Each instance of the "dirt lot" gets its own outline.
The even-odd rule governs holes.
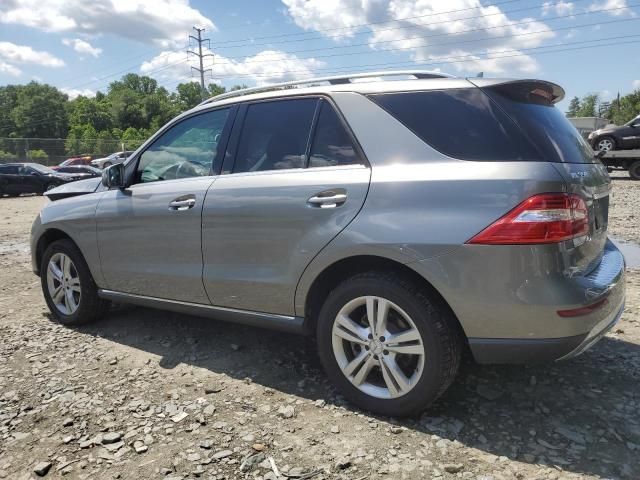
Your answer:
[[[32,220],[46,200],[41,197],[1,199],[0,242],[0,478],[19,479],[38,478],[35,470],[49,478],[100,479],[262,478],[369,479],[421,478],[491,480],[509,479],[640,478],[640,270],[629,270],[627,307],[619,327],[590,351],[576,359],[562,363],[532,367],[480,367],[467,361],[453,387],[437,404],[419,418],[399,420],[372,416],[352,408],[331,389],[317,364],[310,342],[298,337],[146,309],[120,308],[98,324],[72,330],[49,321],[38,279],[31,273],[27,241]],[[616,178],[609,231],[619,238],[640,243],[640,183]]]

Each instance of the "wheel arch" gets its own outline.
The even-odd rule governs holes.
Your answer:
[[[356,274],[370,271],[385,272],[392,272],[409,280],[422,288],[440,306],[448,310],[455,321],[458,332],[466,343],[467,338],[460,322],[447,301],[431,283],[409,265],[385,257],[373,255],[355,255],[338,260],[324,268],[314,279],[307,291],[304,300],[304,307],[305,329],[306,333],[314,333],[317,320],[317,316],[324,301],[335,286],[343,280]]]
[[[52,243],[58,240],[66,239],[70,241],[82,252],[79,246],[68,233],[58,228],[49,228],[42,233],[36,244],[35,254],[36,262],[35,267],[39,271],[35,272],[39,275],[41,274],[40,269],[42,258],[46,249]]]

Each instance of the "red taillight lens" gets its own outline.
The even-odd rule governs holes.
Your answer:
[[[587,206],[584,200],[579,195],[560,193],[549,193],[532,196],[468,241],[469,244],[528,244],[555,243],[586,235],[589,231],[589,222]]]

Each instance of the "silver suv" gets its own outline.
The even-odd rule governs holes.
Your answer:
[[[554,105],[565,94],[557,84],[536,80],[462,79],[427,71],[318,79],[228,93],[215,97],[168,123],[122,164],[107,168],[100,179],[77,182],[55,189],[32,227],[33,270],[41,277],[43,293],[55,320],[71,326],[97,319],[111,302],[129,303],[316,336],[320,359],[334,385],[355,405],[384,415],[408,415],[422,410],[446,390],[456,375],[462,352],[468,348],[479,363],[514,363],[546,361],[575,356],[594,344],[620,318],[625,297],[623,256],[607,238],[610,179],[590,148]]]

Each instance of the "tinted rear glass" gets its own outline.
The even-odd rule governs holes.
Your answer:
[[[593,151],[572,124],[566,119],[565,115],[550,103],[551,89],[542,82],[513,82],[483,89],[520,127],[522,131],[538,149],[545,160],[564,163],[591,163],[595,161]]]
[[[478,88],[465,89],[397,93],[373,95],[369,97],[410,129],[420,138],[437,150],[449,156],[463,160],[504,161],[541,160],[540,154],[508,116]]]

